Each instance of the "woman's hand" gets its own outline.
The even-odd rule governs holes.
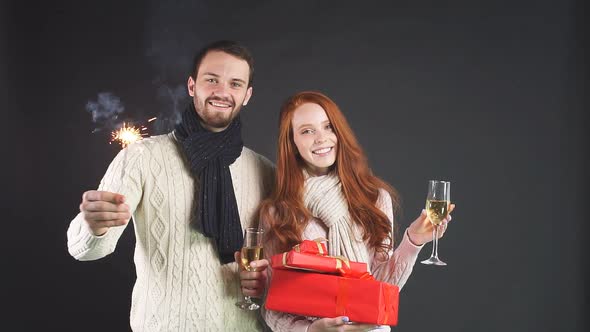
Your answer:
[[[350,332],[354,332],[369,331],[375,329],[377,326],[373,324],[364,324],[350,323],[348,317],[344,316],[333,318],[325,318],[319,319],[313,322],[308,328],[307,332],[343,332],[345,331]]]
[[[408,234],[410,241],[414,244],[418,246],[422,245],[433,240],[433,234],[434,225],[428,220],[426,211],[422,210],[420,215],[408,228]],[[455,207],[455,204],[450,204],[449,209],[449,213],[447,217],[443,221],[439,229],[439,238],[443,237],[443,236],[446,231],[448,224],[452,219],[451,214]]]

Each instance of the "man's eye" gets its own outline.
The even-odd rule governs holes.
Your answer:
[[[210,78],[206,79],[207,82],[212,83],[216,83],[217,81],[217,80],[213,78]]]
[[[242,84],[238,82],[232,82],[232,87],[234,87],[238,88],[242,87]]]

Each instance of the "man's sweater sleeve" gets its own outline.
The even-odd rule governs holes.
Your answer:
[[[97,190],[113,192],[121,194],[125,196],[125,204],[129,205],[131,214],[134,215],[135,210],[142,195],[142,185],[143,181],[142,176],[142,157],[148,149],[141,142],[137,142],[120,151],[108,168]],[[67,233],[67,241],[68,251],[75,259],[83,261],[91,260],[95,260],[106,256],[114,251],[119,238],[126,227],[126,225],[109,228],[107,232],[100,236],[93,235],[88,225],[85,221],[81,213],[79,213],[70,223]]]

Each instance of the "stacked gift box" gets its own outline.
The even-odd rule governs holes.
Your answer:
[[[344,257],[335,257],[327,255],[325,243],[318,240],[313,241],[305,240],[290,251],[271,256],[272,277],[265,305],[268,310],[280,311],[304,316],[327,317],[348,316],[352,322],[397,326],[398,314],[399,290],[397,286],[375,280],[368,270],[367,264],[349,261]]]

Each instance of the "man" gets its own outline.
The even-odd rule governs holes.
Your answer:
[[[274,167],[268,160],[242,145],[239,109],[247,104],[252,94],[253,60],[248,50],[232,41],[219,41],[209,45],[197,54],[187,85],[192,100],[183,114],[181,123],[170,133],[141,140],[122,150],[111,163],[97,190],[86,191],[83,195],[79,214],[73,219],[67,232],[69,253],[78,260],[95,260],[112,253],[129,220],[133,216],[136,240],[134,257],[137,279],[133,289],[130,324],[134,331],[254,331],[262,328],[256,318],[257,313],[238,309],[235,304],[241,296],[237,265],[233,254],[243,245],[243,228],[256,224],[258,204],[270,191],[274,177]],[[261,295],[264,283],[264,272],[244,272],[245,295]],[[265,261],[258,261],[262,270],[266,267]]]

